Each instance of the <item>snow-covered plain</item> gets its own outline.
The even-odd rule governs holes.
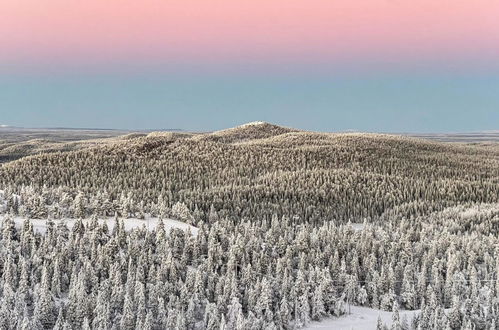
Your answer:
[[[342,316],[325,319],[319,322],[312,322],[303,329],[308,330],[324,330],[328,329],[341,330],[375,330],[379,316],[382,322],[388,326],[391,326],[392,322],[392,312],[384,311],[366,307],[351,306],[351,313]],[[419,313],[419,310],[411,311],[405,311],[401,310],[399,313],[401,322],[405,316],[408,322],[411,323],[413,317]]]
[[[155,228],[161,220],[157,218],[148,218],[144,220],[135,218],[130,218],[128,219],[123,219],[125,230],[129,231],[138,228],[144,227],[151,230]],[[166,231],[169,231],[174,228],[185,230],[189,229],[194,236],[197,235],[198,228],[177,220],[171,219],[162,219]],[[47,220],[43,219],[31,219],[34,231],[44,234],[46,230],[46,224]],[[77,220],[72,218],[70,219],[58,219],[53,221],[56,225],[61,222],[66,224],[71,229]],[[98,219],[99,224],[107,223],[110,230],[114,228],[115,221],[113,217],[105,219]],[[13,219],[17,228],[21,228],[26,218],[20,217],[15,217]],[[81,221],[86,224],[92,220],[89,219],[85,219]],[[0,224],[4,219],[5,215],[0,215]]]

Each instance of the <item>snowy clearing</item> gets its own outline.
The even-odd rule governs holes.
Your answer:
[[[361,231],[363,230],[365,226],[364,223],[349,223],[350,226],[356,231]]]
[[[148,218],[144,220],[135,218],[130,218],[128,219],[122,219],[126,230],[129,231],[138,228],[145,227],[151,230],[157,227],[160,221],[158,218]],[[164,226],[166,231],[169,231],[174,228],[185,230],[190,229],[191,233],[196,237],[198,230],[198,228],[177,220],[171,219],[163,219]],[[46,230],[46,219],[32,219],[30,220],[33,225],[34,231],[44,234]],[[69,219],[61,219],[53,220],[56,225],[61,222],[66,224],[70,230],[78,219],[71,218]],[[106,219],[98,219],[99,224],[107,223],[110,230],[114,228],[115,221],[113,217]],[[13,219],[17,228],[21,228],[25,218],[21,217],[14,217]],[[5,215],[0,215],[0,223],[4,221]],[[86,224],[92,220],[84,218],[83,223]]]
[[[320,322],[312,322],[303,329],[310,330],[316,330],[320,329],[323,330],[327,329],[344,330],[372,330],[376,329],[378,317],[381,317],[382,322],[389,326],[392,324],[392,312],[384,311],[366,307],[351,306],[351,314],[344,315],[339,317],[334,317],[326,319]],[[406,317],[409,324],[414,316],[418,314],[420,310],[410,311],[404,311],[399,311],[401,321]]]

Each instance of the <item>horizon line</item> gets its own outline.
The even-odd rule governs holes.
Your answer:
[[[0,124],[0,129],[39,130],[60,130],[83,131],[103,131],[126,132],[132,133],[133,132],[150,132],[173,131],[178,131],[188,133],[207,133],[219,131],[220,130],[192,130],[181,128],[131,128],[83,127],[56,126],[52,127],[39,127],[17,126],[13,126],[4,124]],[[429,132],[408,131],[404,132],[390,131],[373,131],[353,129],[345,129],[333,131],[322,131],[302,129],[301,128],[285,126],[262,121],[262,123],[267,123],[272,125],[297,129],[310,132],[331,133],[371,133],[382,134],[405,135],[448,135],[452,134],[456,135],[477,134],[490,134],[492,135],[499,134],[499,130],[467,131],[451,131]],[[224,128],[227,129],[238,127],[253,122],[248,122],[242,124]]]

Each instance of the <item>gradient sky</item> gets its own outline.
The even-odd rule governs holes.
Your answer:
[[[424,132],[498,130],[499,124],[499,2],[495,0],[364,0],[360,1],[340,0],[104,0],[69,1],[65,0],[0,0],[0,124],[37,127],[178,128],[200,130],[219,129],[254,120],[264,120],[301,128],[325,131],[354,129],[367,131]]]

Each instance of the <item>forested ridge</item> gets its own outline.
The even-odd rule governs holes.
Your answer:
[[[214,133],[194,135],[178,133],[155,134],[124,140],[108,145],[71,152],[37,155],[6,164],[0,168],[0,184],[8,190],[20,194],[22,187],[30,186],[37,191],[55,195],[50,200],[73,199],[80,193],[84,195],[83,203],[102,205],[104,201],[90,202],[97,197],[109,201],[110,209],[97,211],[111,215],[119,211],[122,195],[143,204],[145,212],[156,213],[161,203],[171,207],[177,202],[184,202],[193,212],[196,208],[205,220],[212,205],[220,212],[234,219],[269,219],[273,215],[298,216],[305,222],[318,223],[328,220],[344,222],[366,218],[375,219],[391,208],[412,205],[407,212],[420,212],[428,204],[440,208],[467,202],[496,202],[499,198],[499,149],[495,149],[437,143],[397,136],[366,134],[332,134],[301,132],[267,124],[257,124]],[[96,212],[88,207],[88,215]]]
[[[349,304],[394,311],[391,329],[499,329],[499,149],[495,146],[448,144],[390,135],[349,133],[339,134],[305,132],[264,123],[253,123],[214,133],[153,133],[146,136],[132,136],[81,150],[30,156],[0,166],[0,210],[3,214],[0,244],[0,329],[297,329],[315,321],[347,314]],[[196,234],[178,229],[167,231],[163,226],[125,230],[125,222],[150,217],[175,218],[197,226]],[[36,233],[29,219],[48,219],[45,233]],[[399,318],[398,309],[421,311],[412,321]],[[112,229],[96,218],[116,217]],[[80,218],[71,229],[65,225],[64,218]],[[372,328],[387,328],[380,322]],[[20,227],[14,220],[25,219]]]

